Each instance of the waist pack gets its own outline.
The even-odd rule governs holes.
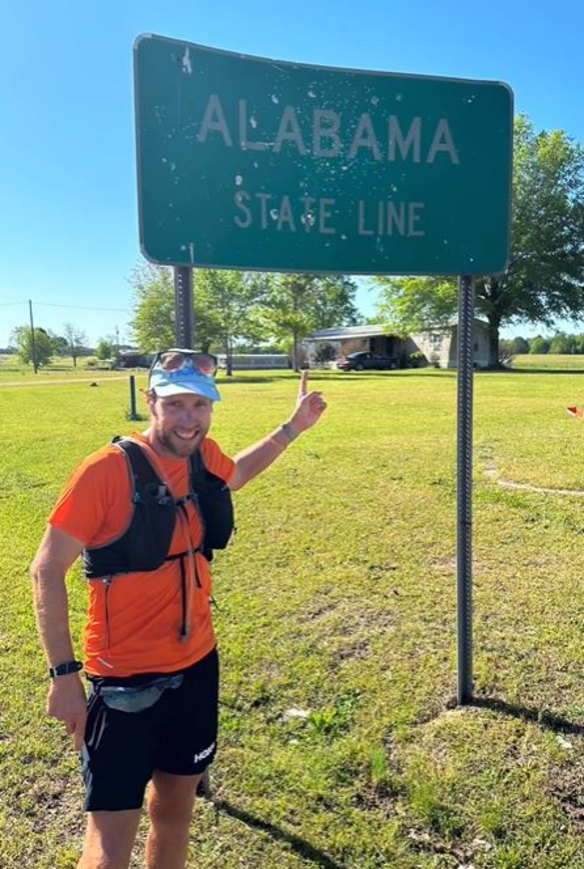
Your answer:
[[[92,687],[93,693],[97,694],[110,709],[128,713],[138,713],[155,705],[165,691],[179,688],[183,681],[183,673],[167,676],[162,676],[140,685],[122,685],[100,684],[99,680],[95,680]]]

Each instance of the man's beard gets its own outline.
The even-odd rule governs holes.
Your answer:
[[[196,437],[187,441],[180,438],[179,436],[170,434],[160,431],[158,434],[158,440],[163,449],[176,458],[187,458],[197,450],[204,436],[204,432],[200,431]]]

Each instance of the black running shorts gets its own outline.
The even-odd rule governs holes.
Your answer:
[[[216,756],[219,669],[216,649],[203,659],[182,673],[182,679],[171,674],[169,687],[158,679],[157,688],[148,688],[148,679],[97,679],[88,700],[88,711],[84,745],[81,753],[82,769],[86,788],[85,811],[116,811],[142,808],[145,789],[155,769],[177,775],[200,775]],[[129,686],[132,691],[138,689],[138,700],[151,704],[139,711],[128,711],[135,703],[135,698],[123,690]],[[142,685],[146,684],[146,691],[139,695]]]

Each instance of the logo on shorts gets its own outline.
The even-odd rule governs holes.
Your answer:
[[[193,763],[197,763],[207,758],[213,751],[215,747],[215,741],[213,741],[208,747],[204,749],[199,753],[195,754],[193,758]]]

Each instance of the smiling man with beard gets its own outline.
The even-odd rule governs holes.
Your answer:
[[[143,432],[117,440],[88,457],[75,471],[58,500],[32,566],[37,623],[49,665],[48,715],[64,722],[81,757],[86,792],[87,830],[80,865],[83,869],[123,869],[128,868],[148,783],[147,807],[150,825],[145,852],[148,869],[182,869],[186,862],[191,815],[196,788],[217,750],[218,660],[210,606],[212,587],[209,562],[213,548],[224,547],[232,529],[230,491],[237,490],[270,465],[295,438],[318,421],[326,406],[320,392],[307,392],[307,373],[302,374],[297,403],[289,419],[269,435],[231,460],[208,435],[214,403],[220,399],[214,380],[217,360],[211,355],[173,349],[157,355],[151,368],[147,396],[151,425]],[[80,554],[90,589],[84,662],[75,661],[69,625],[65,575]],[[91,685],[88,700],[79,673],[83,667]]]

